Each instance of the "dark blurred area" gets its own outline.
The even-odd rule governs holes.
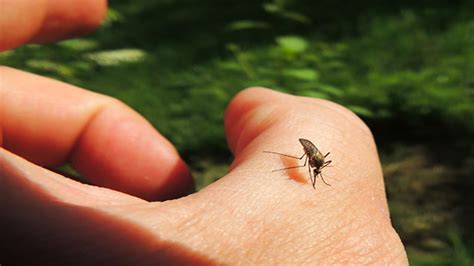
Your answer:
[[[0,54],[0,63],[54,78],[118,98],[130,105],[150,120],[156,128],[172,141],[190,164],[200,189],[223,175],[232,159],[226,145],[223,127],[223,111],[234,94],[248,86],[263,86],[298,95],[328,99],[344,105],[360,116],[373,131],[383,163],[392,221],[406,246],[411,265],[472,265],[474,261],[474,111],[474,1],[334,1],[286,0],[258,1],[122,0],[110,2],[109,16],[101,28],[90,36],[49,45],[29,45]]]
[[[123,40],[119,43],[113,42],[106,42],[108,47],[122,47],[128,45],[148,50],[153,50],[162,45],[169,45],[187,47],[191,41],[193,48],[187,51],[193,53],[191,58],[198,60],[208,60],[213,56],[225,55],[224,44],[231,41],[252,47],[272,41],[276,34],[292,34],[315,35],[334,40],[350,37],[364,32],[368,24],[375,18],[387,16],[395,16],[406,10],[410,10],[416,12],[423,17],[423,23],[433,31],[446,29],[454,21],[470,20],[474,4],[469,1],[411,1],[335,1],[286,0],[282,1],[202,1],[198,3],[192,0],[176,1],[162,1],[152,0],[144,4],[127,1],[112,1],[111,6],[128,18],[108,32]],[[271,29],[256,26],[247,30],[233,31],[229,29],[230,24],[236,21],[264,21]]]

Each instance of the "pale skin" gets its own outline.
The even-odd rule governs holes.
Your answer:
[[[184,264],[280,264],[321,265],[344,264],[380,264],[401,265],[408,264],[405,250],[390,221],[381,167],[371,132],[359,118],[342,106],[327,101],[292,96],[261,88],[247,89],[235,96],[227,108],[225,116],[226,138],[235,158],[228,174],[201,191],[185,197],[192,189],[193,183],[187,167],[171,143],[162,136],[139,114],[115,99],[56,81],[3,66],[0,70],[0,121],[2,128],[2,147],[0,157],[0,263],[75,264],[129,265]],[[296,162],[261,152],[269,150],[300,156],[303,152],[298,138],[310,139],[323,153],[331,152],[332,167],[323,168],[325,180],[331,183],[330,187],[317,180],[314,190],[305,168],[272,173],[272,169],[287,167]],[[47,169],[69,161],[92,185],[82,184]],[[105,4],[95,1],[104,8],[92,8],[89,16],[100,19],[105,11]],[[4,49],[17,46],[32,38],[19,42],[2,40]],[[67,34],[54,35],[54,31],[43,33],[51,40],[64,38]],[[83,32],[90,30],[91,24],[81,26],[77,20],[71,28],[84,28]],[[27,14],[50,8],[45,0],[45,6],[32,9]],[[70,8],[78,1],[70,1],[62,8]],[[60,13],[60,7],[56,6],[54,11]],[[176,199],[163,202],[155,200]]]

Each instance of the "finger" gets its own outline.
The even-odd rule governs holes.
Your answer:
[[[16,47],[27,42],[35,42],[44,43],[82,35],[93,30],[100,24],[106,13],[107,3],[105,0],[72,0],[60,1],[38,0],[34,1],[24,0],[0,0],[0,5],[2,8],[2,16],[0,16],[0,27],[2,30],[0,37],[0,51]]]
[[[298,140],[302,138],[307,139],[314,143],[322,154],[331,153],[326,161],[332,160],[335,168],[349,169],[362,175],[375,176],[374,180],[380,183],[382,175],[375,145],[370,131],[360,119],[347,109],[327,101],[287,95],[269,90],[256,88],[244,91],[235,97],[226,111],[226,123],[225,127],[229,145],[236,158],[233,167],[237,167],[242,163],[260,163],[264,166],[275,160],[285,163],[287,160],[278,156],[263,153],[263,151],[271,151],[299,157],[304,152],[302,144]],[[298,160],[288,159],[293,162],[298,162]],[[349,180],[340,180],[345,183]]]
[[[3,144],[5,148],[39,165],[50,167],[60,165],[69,162],[91,183],[121,191],[150,200],[174,198],[189,193],[194,185],[186,166],[170,143],[163,137],[141,116],[123,104],[111,98],[84,90],[56,81],[8,68],[1,68],[2,84],[0,93],[3,100],[0,110],[2,114]]]
[[[303,161],[267,153],[262,151],[271,151],[299,157],[304,152],[302,144],[298,140],[302,138],[309,140],[317,147],[322,154],[331,153],[324,161],[332,161],[331,168],[325,168],[321,170],[329,183],[345,191],[347,190],[371,188],[370,194],[377,199],[387,219],[388,215],[381,168],[377,153],[376,147],[369,129],[359,118],[345,108],[327,101],[287,95],[269,90],[257,88],[246,90],[237,95],[230,104],[226,112],[225,127],[229,145],[235,156],[232,168],[251,169],[260,173],[264,171],[270,172],[274,169],[303,165]],[[277,172],[271,175],[264,175],[265,180],[258,181],[277,188],[286,190],[288,186],[305,189],[310,197],[315,196],[309,180],[314,176],[313,167],[310,172],[303,168]],[[329,194],[332,188],[319,183],[317,188]],[[286,176],[289,178],[278,178],[278,176]],[[320,177],[316,176],[318,182]]]

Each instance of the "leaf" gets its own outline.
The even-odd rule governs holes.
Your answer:
[[[241,21],[236,21],[229,24],[228,28],[232,30],[237,30],[256,29],[264,29],[269,27],[269,25],[267,23],[259,21],[245,20],[239,20]]]
[[[319,90],[332,95],[337,96],[341,96],[343,95],[343,91],[340,89],[330,85],[324,84],[320,84],[318,87]]]
[[[109,66],[118,65],[124,63],[135,63],[143,61],[147,54],[143,50],[137,49],[119,49],[117,50],[110,50],[102,51],[91,53],[86,54],[85,57],[90,60],[95,61],[98,65]]]
[[[286,52],[290,54],[295,54],[303,52],[307,49],[308,45],[308,42],[304,39],[300,37],[296,36],[281,36],[276,39],[277,43],[279,46],[281,48]]]
[[[286,12],[282,12],[282,16],[283,16],[286,18],[299,22],[303,24],[310,24],[311,22],[311,20],[306,16],[302,14],[296,12],[290,11],[284,11]]]
[[[74,69],[67,65],[59,63],[54,61],[46,60],[39,60],[31,59],[26,61],[26,65],[29,67],[40,70],[52,72],[64,77],[70,77],[74,76]]]
[[[81,38],[79,39],[75,39],[63,41],[59,43],[60,46],[73,50],[80,52],[80,51],[84,51],[91,50],[97,47],[98,45],[97,41],[89,39],[85,39]]]
[[[332,60],[330,61],[326,63],[325,62],[325,67],[328,68],[336,69],[338,68],[342,68],[346,67],[345,63],[343,61],[337,60]]]
[[[124,16],[117,10],[112,8],[108,8],[106,17],[102,24],[103,27],[107,28],[111,26],[113,24],[117,22],[120,22],[124,20]]]
[[[243,68],[239,64],[233,61],[224,61],[217,64],[219,68],[225,69],[228,70],[239,70],[239,71]]]
[[[374,115],[372,111],[364,107],[360,106],[352,105],[348,105],[350,106],[345,106],[349,109],[355,113],[361,116],[370,117],[372,117]]]
[[[319,92],[309,90],[307,91],[303,91],[299,92],[299,95],[304,96],[316,98],[325,99],[329,99],[329,96],[326,94]]]
[[[285,74],[286,76],[302,80],[309,81],[314,81],[318,80],[319,76],[319,74],[317,71],[310,68],[302,68],[300,69],[292,69],[285,71]]]
[[[233,43],[229,43],[226,45],[226,49],[234,53],[239,51],[240,49],[240,48],[237,44]]]
[[[264,10],[269,13],[276,13],[281,11],[281,10],[280,6],[277,5],[272,3],[268,3],[263,5]]]

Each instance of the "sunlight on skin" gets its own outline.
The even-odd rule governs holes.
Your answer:
[[[170,142],[162,136],[139,114],[117,100],[53,80],[5,67],[0,67],[0,76],[3,76],[1,93],[4,99],[10,99],[0,106],[3,115],[4,147],[9,150],[37,164],[47,167],[56,167],[68,162],[89,181],[97,185],[108,187],[150,200],[163,200],[187,194],[192,190],[193,184],[189,171]]]
[[[93,30],[101,23],[106,14],[107,8],[107,1],[103,0],[64,0],[60,1],[44,0],[0,0],[1,13],[0,20],[0,27],[3,31],[0,35],[0,51],[17,47],[27,42],[38,43],[46,43],[63,39],[80,36]]]

